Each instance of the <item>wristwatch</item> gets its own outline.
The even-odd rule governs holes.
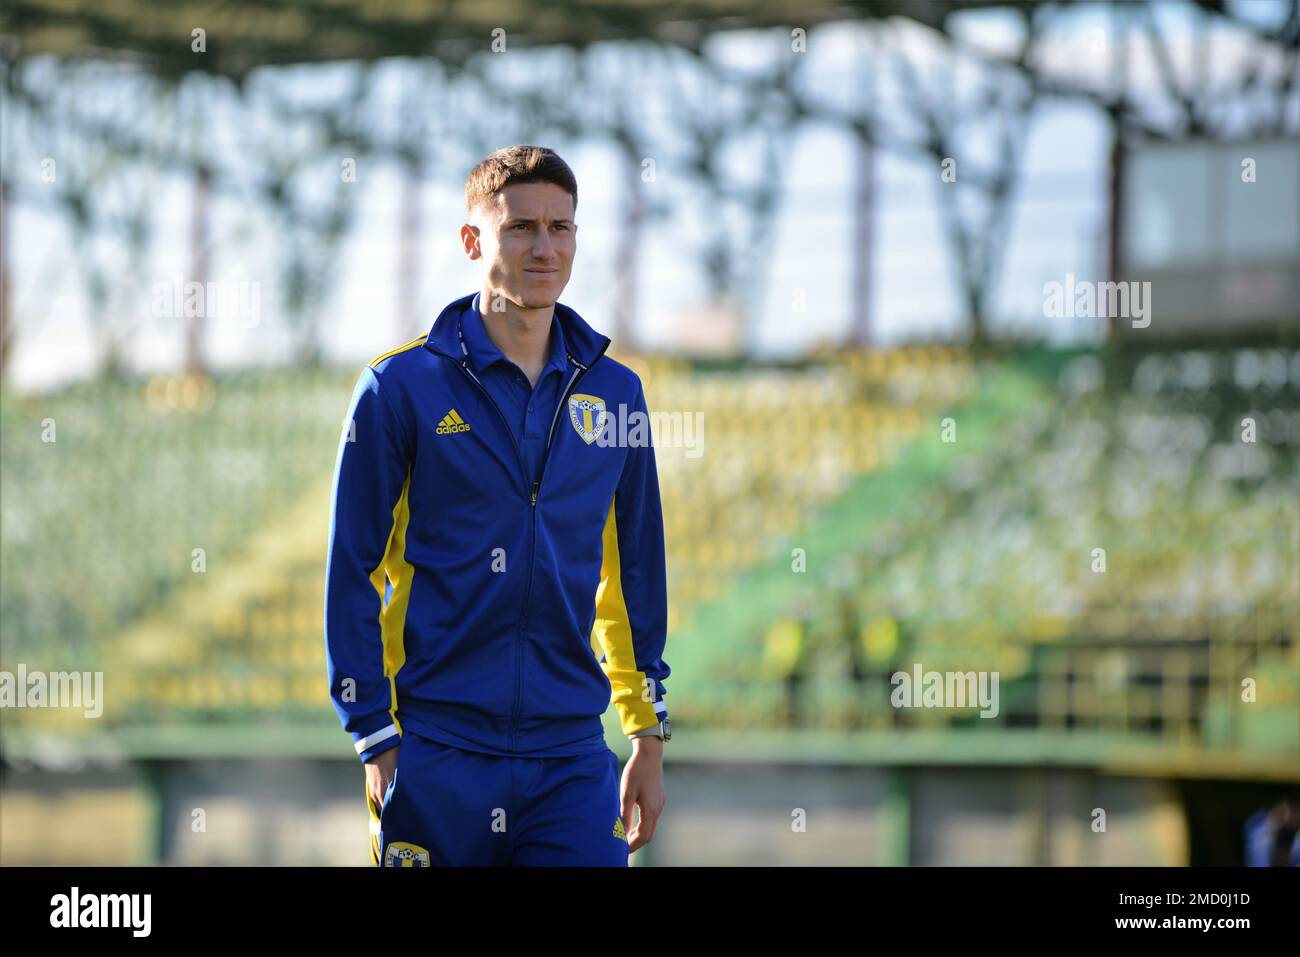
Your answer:
[[[647,728],[629,735],[629,737],[633,738],[645,736],[652,736],[657,737],[664,741],[670,740],[671,736],[671,726],[668,719],[664,719],[660,724]]]

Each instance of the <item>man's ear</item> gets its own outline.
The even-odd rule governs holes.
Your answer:
[[[464,250],[471,261],[482,257],[482,253],[479,241],[480,230],[478,226],[467,223],[462,226],[460,233]]]

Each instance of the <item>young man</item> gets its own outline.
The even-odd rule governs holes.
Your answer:
[[[466,255],[481,265],[480,290],[448,304],[429,333],[378,357],[362,370],[339,447],[327,563],[325,631],[331,699],[365,766],[374,865],[627,865],[629,854],[650,841],[663,804],[662,749],[671,732],[665,702],[666,575],[660,494],[649,428],[619,430],[618,416],[646,418],[646,403],[639,377],[604,354],[610,341],[557,299],[568,281],[576,248],[576,181],[568,165],[549,149],[518,145],[491,153],[471,172],[466,183],[467,221],[460,232]],[[612,699],[634,748],[619,787],[617,756],[604,742],[601,717]]]

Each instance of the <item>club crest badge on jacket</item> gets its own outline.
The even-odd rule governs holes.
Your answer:
[[[604,399],[595,396],[575,393],[568,398],[569,417],[573,427],[586,444],[591,445],[604,429],[607,417],[607,411]]]

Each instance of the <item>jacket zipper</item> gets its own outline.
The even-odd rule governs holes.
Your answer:
[[[572,355],[568,355],[569,361],[578,367],[561,394],[552,423],[547,445],[538,478],[533,487],[533,505],[536,506],[536,500],[544,474],[560,411],[564,406],[571,390],[586,373],[604,354],[608,347],[608,341],[589,365],[584,365],[578,362]]]
[[[569,361],[578,367],[565,386],[558,400],[539,473],[531,488],[532,552],[529,567],[529,574],[519,632],[521,639],[517,658],[516,681],[516,697],[512,713],[511,736],[511,750],[515,749],[515,734],[518,717],[522,704],[522,640],[525,635],[536,560],[537,528],[537,517],[536,504],[542,478],[544,474],[560,413],[572,388],[589,367],[580,364],[569,354]]]
[[[573,374],[563,390],[557,404],[551,425],[546,448],[538,478],[533,484],[532,497],[532,503],[535,508],[541,481],[554,437],[560,411],[564,406],[572,388],[585,372],[587,368],[579,367]]]

